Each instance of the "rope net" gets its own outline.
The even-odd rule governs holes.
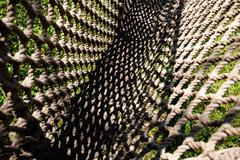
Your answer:
[[[215,160],[239,159],[240,155],[240,45],[240,0],[141,0],[120,2],[116,0],[43,0],[36,1],[30,0],[5,0],[0,2],[0,152],[0,159],[41,159],[48,160],[61,159],[65,160],[92,159],[162,159],[167,160],[188,159]]]

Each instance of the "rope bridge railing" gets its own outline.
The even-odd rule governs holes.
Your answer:
[[[126,159],[217,159],[238,159],[240,155],[240,116],[239,112],[240,78],[240,0],[171,0],[167,1],[157,0],[150,0],[124,1],[124,7],[117,0],[46,0],[36,1],[28,0],[8,0],[0,2],[0,115],[0,159]]]

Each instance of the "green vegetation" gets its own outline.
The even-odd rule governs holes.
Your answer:
[[[220,35],[216,37],[215,42],[220,42],[222,38],[223,35]]]
[[[225,138],[217,143],[215,147],[218,151],[219,150],[233,147],[240,147],[240,136],[229,136]]]
[[[195,108],[194,106],[192,113],[195,114],[199,113],[199,114],[203,113],[204,109],[205,111],[206,106],[210,104],[210,100],[203,100],[203,101],[199,103]]]
[[[193,73],[198,73],[200,70],[201,69],[203,68],[203,65],[200,65],[196,66],[196,67],[193,71]]]
[[[194,140],[198,141],[202,141],[207,142],[211,135],[215,132],[217,128],[216,127],[212,127],[206,126],[208,127],[205,127],[199,130],[195,136],[194,135]]]
[[[195,91],[199,91],[204,84],[206,80],[207,79],[204,79],[199,82],[198,83],[194,88]]]
[[[157,152],[156,150],[152,150],[150,151],[146,154],[144,155],[143,160],[150,160],[156,156]]]
[[[33,32],[38,35],[41,35],[42,31],[42,25],[40,19],[41,18],[35,18],[33,28]]]
[[[172,153],[176,150],[179,145],[181,145],[184,139],[184,137],[175,137],[177,140],[172,141],[168,146],[166,150],[171,153]]]
[[[58,128],[61,128],[64,122],[63,119],[60,119],[57,124]]]
[[[176,115],[170,120],[169,125],[170,126],[174,126],[177,122],[182,116],[182,114],[178,114]]]
[[[210,120],[219,120],[224,119],[225,116],[228,111],[236,105],[235,103],[227,103],[229,104],[224,104],[219,106],[213,110],[209,116]]]
[[[156,141],[157,143],[161,143],[166,136],[164,134],[160,134],[159,136],[158,134]]]
[[[20,71],[19,70],[20,74],[20,81],[22,81],[28,74],[29,68],[30,70],[30,65],[28,63],[24,63],[20,65],[19,69]]]
[[[226,73],[228,73],[232,71],[237,61],[233,61],[227,64],[220,70],[219,74]]]
[[[232,55],[235,56],[240,53],[240,47],[237,48],[237,49],[232,52]]]
[[[2,88],[0,88],[0,106],[4,103],[5,97],[4,90],[3,92]]]
[[[237,113],[234,117],[232,121],[232,126],[235,127],[240,127],[240,113]]]
[[[191,102],[195,97],[193,96],[191,97],[185,101],[182,105],[182,107],[186,109],[190,104]]]
[[[148,136],[152,137],[152,135],[153,137],[158,130],[158,127],[156,127],[152,128],[148,133]]]
[[[228,88],[224,95],[224,96],[228,97],[226,96],[234,95],[235,96],[240,95],[240,81],[236,82],[231,86]]]
[[[191,120],[193,121],[188,121],[183,125],[182,125],[181,129],[182,133],[186,134],[187,135],[191,132],[192,126],[196,124],[198,122],[195,120]]]
[[[207,74],[211,73],[215,68],[218,63],[216,62],[217,63],[210,64],[210,67],[209,65],[205,72]]]
[[[26,27],[27,23],[28,13],[24,6],[20,3],[19,2],[16,6],[15,20],[15,24],[22,29],[25,29],[27,26]]]
[[[18,36],[15,35],[10,33],[10,34],[7,35],[7,38],[10,51],[9,49],[9,52],[12,54],[10,55],[14,55],[19,49],[19,40]]]
[[[14,71],[14,68],[12,64],[8,63],[7,62],[6,66],[8,70],[9,76],[12,76]]]
[[[207,92],[208,93],[216,93],[218,90],[222,85],[225,81],[226,80],[218,80],[213,84],[211,85]]]
[[[221,51],[216,54],[216,56],[222,55],[226,53],[225,52],[229,50],[230,49],[230,45],[226,45]]]
[[[190,149],[186,151],[182,154],[184,155],[181,155],[180,160],[183,159],[193,157],[195,157],[201,154],[202,152],[202,150],[201,149],[197,149],[193,150],[194,149]]]
[[[7,1],[6,0],[2,0],[1,2],[0,0],[0,19],[4,18],[6,16],[7,10]]]

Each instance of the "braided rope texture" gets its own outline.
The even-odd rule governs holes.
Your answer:
[[[218,160],[239,159],[240,155],[240,74],[240,0],[234,0],[131,0],[126,0],[123,4],[115,0],[43,0],[39,1],[23,0],[19,1],[9,0],[1,4],[0,21],[0,82],[1,86],[0,111],[0,159],[70,159],[161,159],[165,160],[190,159]]]
[[[47,151],[49,145],[53,142],[63,123],[68,116],[73,98],[80,94],[82,88],[84,88],[84,83],[88,81],[88,74],[94,71],[96,66],[95,63],[100,60],[105,53],[107,47],[112,41],[116,34],[118,11],[120,6],[117,1],[97,0],[91,1],[63,0],[43,0],[39,1],[23,0],[18,1],[14,0],[2,0],[1,5],[0,36],[1,59],[0,66],[1,101],[0,116],[0,135],[1,139],[0,144],[1,159],[15,159],[31,157],[35,154],[40,155]]]

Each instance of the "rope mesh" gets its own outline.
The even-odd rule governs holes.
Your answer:
[[[10,0],[0,2],[0,115],[0,159],[7,159],[118,159],[207,159],[238,159],[240,155],[240,111],[240,0],[170,0],[166,1],[158,0],[127,0],[121,3],[116,0],[43,0],[39,1],[25,0],[18,1]]]

